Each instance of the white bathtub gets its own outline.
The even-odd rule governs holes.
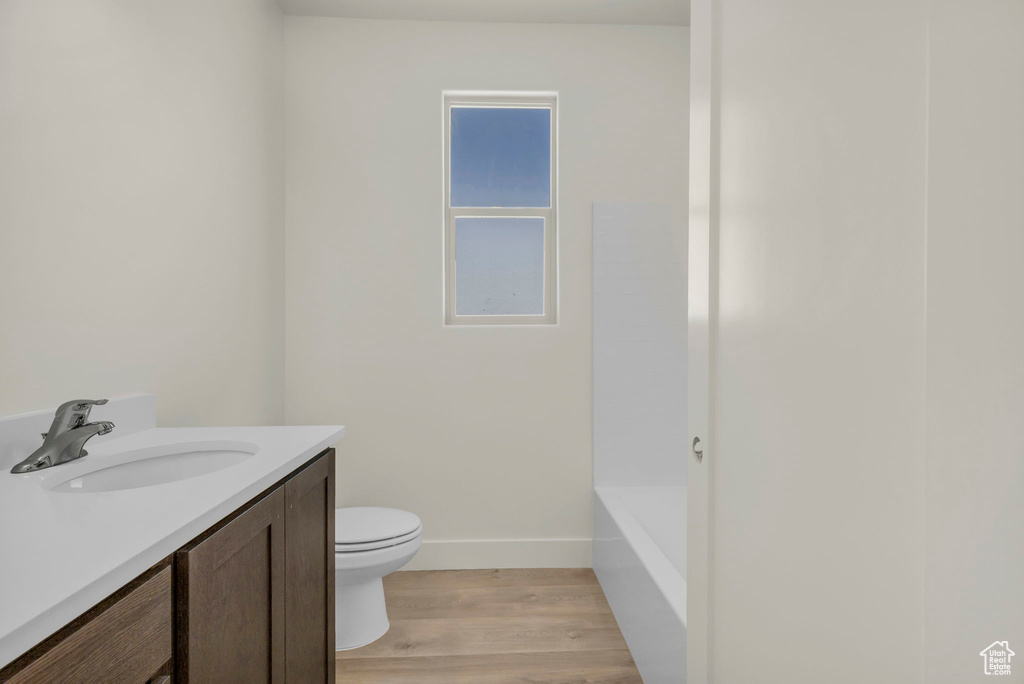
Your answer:
[[[686,681],[686,487],[595,487],[594,569],[627,642],[645,684],[680,684]]]

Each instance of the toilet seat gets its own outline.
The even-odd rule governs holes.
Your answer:
[[[335,552],[341,554],[368,551],[400,545],[418,539],[422,531],[422,525],[418,516],[403,510],[375,507],[354,507],[335,509]]]
[[[394,546],[411,541],[419,537],[422,532],[422,525],[410,533],[389,539],[359,543],[335,543],[335,553],[349,553],[372,550]]]

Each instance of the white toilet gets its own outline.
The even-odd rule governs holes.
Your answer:
[[[415,554],[421,546],[422,525],[418,516],[402,510],[372,507],[337,508],[335,515],[336,650],[349,650],[369,644],[384,635],[389,629],[382,578],[404,566]]]

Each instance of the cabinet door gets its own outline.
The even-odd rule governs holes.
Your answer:
[[[334,452],[331,448],[284,484],[286,509],[286,608],[287,622],[286,645],[287,681],[292,683],[335,682],[334,649],[334,501],[335,497]]]
[[[209,536],[176,552],[177,617],[176,669],[177,681],[192,684],[233,684],[283,683],[285,679],[285,496],[284,487],[280,487]]]

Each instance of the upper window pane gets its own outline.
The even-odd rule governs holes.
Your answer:
[[[551,110],[547,108],[513,108],[457,107],[451,108],[451,152],[450,161],[451,207],[550,207],[551,153]]]

